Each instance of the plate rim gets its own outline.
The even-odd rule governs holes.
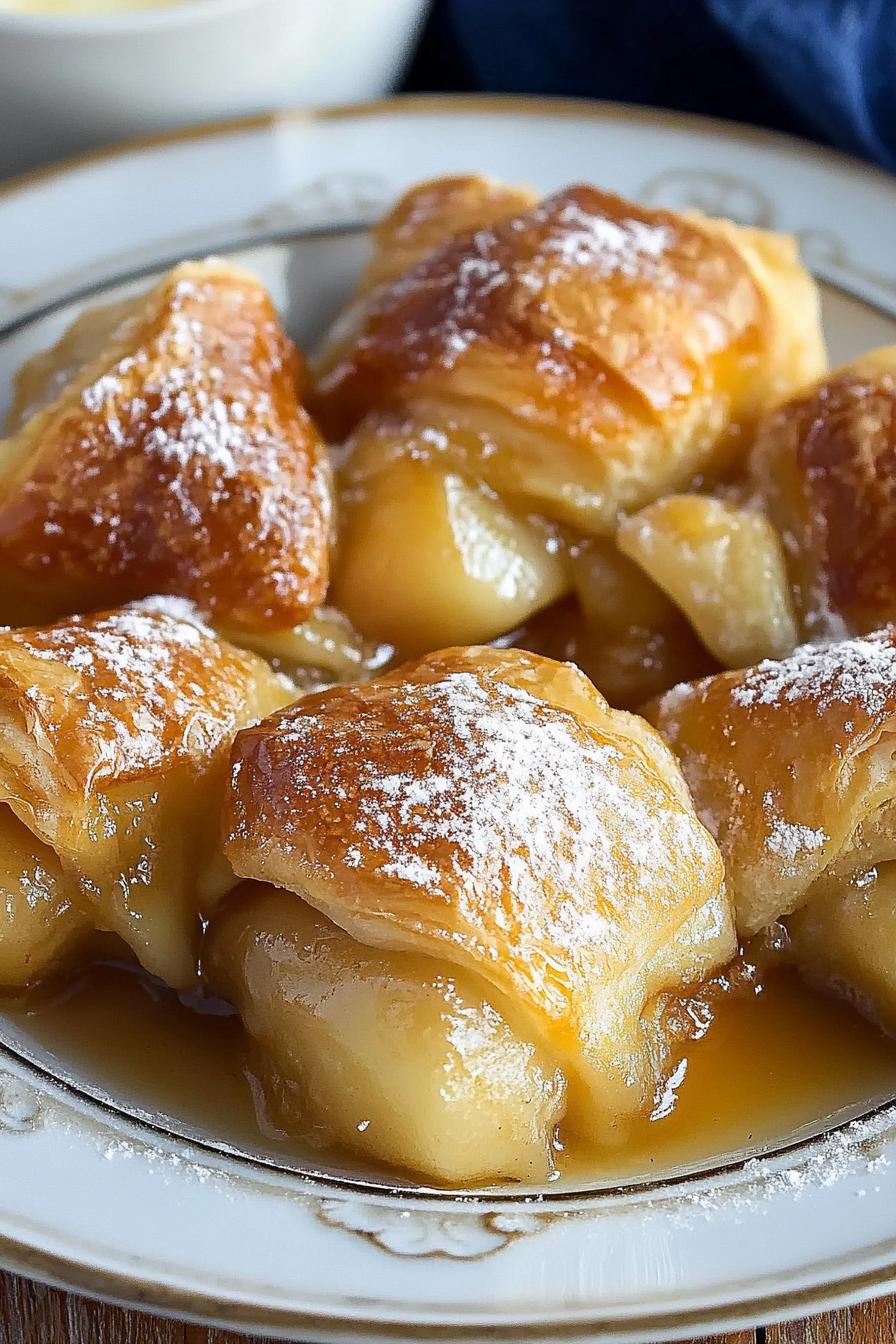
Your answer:
[[[311,108],[289,107],[270,112],[209,121],[132,137],[73,154],[0,181],[0,201],[97,164],[137,155],[147,150],[271,128],[283,122],[322,122],[417,114],[431,112],[444,115],[475,113],[487,115],[537,115],[576,120],[627,120],[639,124],[675,128],[779,149],[872,179],[896,190],[895,176],[883,168],[858,157],[790,133],[731,120],[625,102],[549,95],[417,93],[393,95],[382,99]]]
[[[632,1344],[701,1338],[709,1330],[756,1329],[758,1320],[765,1326],[851,1305],[896,1289],[896,1261],[801,1289],[785,1290],[742,1301],[630,1316],[590,1316],[568,1320],[548,1319],[532,1322],[448,1324],[308,1312],[291,1308],[272,1308],[216,1296],[210,1292],[192,1292],[106,1269],[98,1269],[4,1235],[0,1237],[0,1267],[61,1289],[119,1306],[213,1326],[239,1329],[281,1339],[345,1340],[349,1328],[353,1339],[384,1343],[391,1340],[460,1344],[476,1344],[485,1337],[514,1344],[547,1344],[554,1341],[592,1341],[602,1336]]]
[[[0,1235],[0,1263],[10,1269],[66,1289],[124,1305],[288,1338],[311,1331],[318,1340],[350,1333],[371,1339],[472,1340],[486,1333],[496,1339],[530,1340],[591,1338],[600,1333],[628,1339],[659,1339],[755,1323],[758,1317],[767,1323],[853,1301],[896,1286],[896,1260],[817,1284],[726,1304],[632,1317],[589,1316],[581,1319],[481,1325],[411,1323],[261,1306],[173,1287],[76,1260]],[[372,102],[317,109],[295,109],[207,123],[138,137],[76,155],[0,183],[0,204],[47,182],[59,181],[93,165],[135,157],[148,150],[269,129],[285,122],[322,122],[396,115],[463,114],[546,116],[573,120],[614,121],[685,130],[728,141],[738,140],[773,148],[878,182],[895,192],[896,181],[887,171],[836,150],[788,134],[719,119],[607,101],[510,95],[434,95],[401,95]]]

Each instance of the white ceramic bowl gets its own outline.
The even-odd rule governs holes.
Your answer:
[[[32,14],[0,10],[0,177],[81,149],[155,131],[291,106],[331,105],[379,97],[391,87],[403,68],[426,7],[426,0],[185,0],[160,7],[94,14]]]

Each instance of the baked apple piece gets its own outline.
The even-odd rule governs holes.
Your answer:
[[[844,877],[821,878],[811,887],[809,901],[787,920],[789,956],[797,963],[804,978],[818,989],[845,997],[864,1015],[892,1034],[896,1034],[896,862],[881,862]]]
[[[494,639],[548,606],[572,586],[554,554],[559,526],[578,538],[614,535],[618,516],[738,463],[759,413],[825,368],[815,285],[799,263],[793,240],[716,221],[642,208],[589,185],[573,186],[537,204],[473,178],[412,188],[375,241],[375,254],[356,299],[338,321],[315,364],[316,381],[308,403],[332,440],[345,440],[338,474],[343,523],[334,569],[333,599],[368,636],[392,639],[406,653],[440,642]],[[486,571],[466,558],[500,554],[496,531],[511,542],[501,572],[524,574],[509,603]],[[477,503],[482,539],[453,523],[457,496]],[[402,521],[423,511],[434,521],[427,532],[417,529],[401,554]],[[432,579],[440,565],[452,572],[455,607]],[[409,638],[425,612],[438,635]],[[471,604],[471,578],[481,599]],[[386,510],[394,526],[379,524]]]
[[[220,812],[232,739],[239,728],[285,703],[291,694],[262,660],[219,641],[183,603],[164,599],[49,626],[0,631],[0,885],[5,897],[0,909],[0,984],[11,988],[41,977],[70,943],[90,928],[114,932],[131,947],[145,967],[177,989],[194,985],[200,918],[236,882],[220,846]]]
[[[680,610],[654,582],[608,538],[592,538],[571,545],[566,556],[573,583],[573,596],[533,618],[513,638],[514,645],[558,660],[574,662],[616,709],[635,709],[678,682],[717,670],[718,664],[698,638]]]
[[[94,927],[80,897],[77,881],[66,873],[54,849],[40,840],[16,815],[7,803],[0,806],[0,992],[24,989],[64,967],[89,939]]]
[[[14,415],[18,427],[0,446],[0,619],[15,624],[39,623],[160,593],[188,598],[210,622],[250,633],[296,627],[322,603],[327,586],[330,521],[329,463],[323,442],[297,398],[302,364],[258,278],[228,262],[183,263],[161,279],[145,296],[80,319],[58,346],[23,370]]]
[[[780,658],[792,653],[798,638],[783,548],[776,530],[760,512],[739,507],[724,500],[698,495],[667,496],[620,522],[616,544],[677,605],[707,649],[724,667],[741,668],[768,658]]]
[[[217,626],[216,634],[242,647],[248,648],[264,657],[275,671],[286,677],[294,686],[297,694],[310,693],[334,684],[367,680],[394,659],[395,647],[387,642],[365,639],[352,625],[344,613],[335,607],[319,607],[308,620],[295,627],[251,634]]]
[[[227,854],[238,875],[268,882],[296,893],[365,947],[397,957],[431,958],[434,974],[463,975],[506,1024],[526,1023],[524,1036],[567,1079],[567,1130],[602,1144],[623,1139],[629,1121],[648,1105],[663,1067],[663,1040],[653,1038],[645,1007],[656,994],[700,979],[726,961],[734,951],[734,937],[718,853],[695,814],[674,759],[644,720],[611,709],[578,670],[519,650],[451,649],[410,663],[374,682],[310,697],[239,734],[234,746],[231,791],[226,810]],[[366,1130],[365,1151],[374,1152],[378,1135]],[[440,1142],[436,1131],[426,1138],[432,1152]],[[275,976],[261,996],[275,995]]]
[[[524,1016],[505,1003],[498,1012],[495,993],[476,975],[429,956],[365,946],[291,892],[249,882],[232,895],[213,918],[203,948],[203,974],[238,1007],[248,1031],[264,1052],[260,1067],[269,1117],[280,1130],[320,1142],[329,1140],[449,1186],[499,1180],[544,1181],[554,1169],[554,1131],[565,1110],[565,1081]]]
[[[546,607],[569,590],[570,580],[557,529],[512,512],[488,486],[423,453],[419,457],[407,452],[409,428],[399,419],[378,421],[370,441],[356,452],[341,476],[340,527],[330,598],[367,637],[388,641],[405,657],[454,644],[487,641],[522,624],[532,613]]]

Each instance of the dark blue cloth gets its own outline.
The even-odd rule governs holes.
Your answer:
[[[896,0],[436,0],[407,82],[407,88],[572,95],[618,100],[727,117],[812,136],[896,169]]]

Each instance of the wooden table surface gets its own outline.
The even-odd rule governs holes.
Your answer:
[[[0,1344],[267,1344],[258,1337],[175,1322],[69,1295],[16,1276],[0,1273]],[[864,1305],[782,1325],[712,1337],[699,1344],[896,1344],[896,1297],[887,1297]]]

